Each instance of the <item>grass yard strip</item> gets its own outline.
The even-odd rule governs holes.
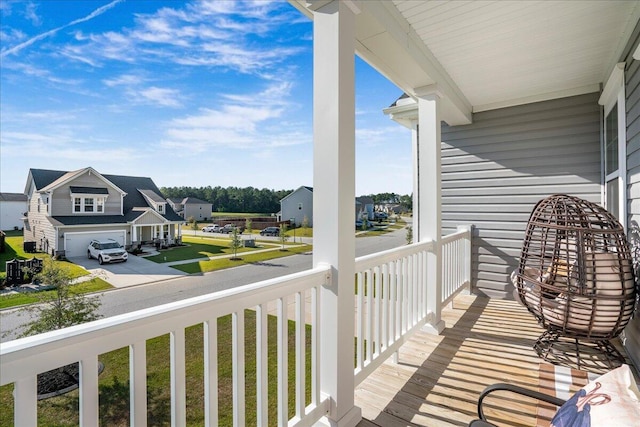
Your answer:
[[[231,260],[227,258],[222,259],[206,260],[187,264],[172,266],[181,271],[191,274],[209,272],[252,263],[289,256],[295,254],[307,252],[312,249],[312,245],[300,245],[298,246],[287,246],[287,250],[283,251],[278,249],[266,252],[245,254],[240,260]]]
[[[39,292],[32,292],[13,294],[0,296],[0,309],[4,309],[22,305],[37,303],[42,300],[40,299],[53,291],[41,291]],[[100,278],[95,278],[88,281],[80,283],[71,287],[71,292],[78,294],[84,294],[98,292],[114,288],[110,284]]]
[[[160,255],[149,256],[144,258],[157,263],[161,263],[201,258],[206,259],[212,256],[228,254],[234,253],[229,246],[230,241],[223,239],[215,239],[204,237],[182,237],[187,246],[178,246],[165,250],[161,250]],[[237,253],[246,252],[252,248],[239,248]]]
[[[110,426],[129,426],[129,351],[127,347],[100,355],[99,360],[106,366],[99,378],[99,425]],[[165,335],[147,340],[147,378],[148,426],[167,426],[171,424],[170,368],[169,335]],[[185,329],[186,387],[186,424],[190,426],[204,426],[204,390],[203,325],[199,324]],[[218,377],[218,395],[219,417],[217,425],[232,426],[232,329],[231,315],[226,315],[217,319]],[[256,316],[254,310],[245,310],[245,361],[246,425],[257,425],[256,406]],[[38,425],[54,426],[77,426],[79,422],[79,394],[77,390],[66,394],[38,402]],[[268,403],[269,425],[276,425],[277,418],[277,317],[269,315],[268,320]],[[288,321],[288,412],[289,418],[295,415],[295,321]],[[13,427],[13,385],[8,385],[0,388],[0,427]],[[305,341],[305,364],[306,406],[311,402],[311,326],[306,324]]]

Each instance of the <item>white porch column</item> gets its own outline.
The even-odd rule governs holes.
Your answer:
[[[137,241],[137,231],[138,227],[135,225],[133,225],[132,228],[132,244]]]
[[[436,87],[425,87],[417,90],[418,100],[418,130],[414,153],[415,158],[414,178],[414,196],[417,192],[417,205],[414,204],[414,210],[418,212],[418,225],[417,230],[418,241],[423,241],[431,239],[434,243],[434,250],[427,255],[427,309],[430,315],[429,323],[422,329],[435,334],[440,334],[446,325],[441,318],[441,308],[442,292],[441,288],[442,276],[441,238],[442,234],[441,213],[441,123],[439,115],[439,102],[440,96]]]
[[[353,232],[355,189],[355,109],[354,70],[355,52],[354,43],[355,17],[351,2],[333,1],[314,10],[314,145],[313,214],[314,240],[313,265],[328,264],[332,265],[332,279],[330,285],[321,290],[320,341],[322,352],[320,367],[320,391],[330,397],[330,411],[325,420],[330,426],[355,426],[361,419],[361,409],[354,406],[354,309],[355,237]]]

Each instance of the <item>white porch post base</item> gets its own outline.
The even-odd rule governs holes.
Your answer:
[[[439,335],[445,329],[446,325],[444,321],[440,319],[440,320],[434,323],[428,323],[424,325],[421,329],[421,331],[430,334],[435,335]],[[429,313],[429,317],[434,317],[433,313]]]
[[[355,427],[362,419],[361,409],[355,406],[340,419],[336,421],[328,419],[327,417],[323,417],[319,422],[314,425],[317,427]]]

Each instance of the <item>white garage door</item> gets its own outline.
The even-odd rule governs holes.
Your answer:
[[[65,256],[68,258],[82,256],[86,256],[88,246],[91,240],[95,239],[99,240],[112,239],[124,246],[126,231],[124,230],[114,230],[116,231],[100,232],[91,232],[65,233]]]

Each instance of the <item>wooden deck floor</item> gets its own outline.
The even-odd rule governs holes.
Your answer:
[[[478,394],[488,385],[499,382],[505,382],[537,388],[540,363],[544,363],[531,347],[542,331],[531,314],[515,302],[464,295],[457,297],[453,304],[442,312],[447,327],[439,337],[420,332],[416,334],[400,349],[398,365],[389,360],[355,390],[356,403],[362,410],[363,420],[358,427],[433,426],[464,426],[477,417],[476,406]],[[503,399],[509,399],[511,406],[517,408],[516,413],[499,410],[502,401],[491,398],[486,400],[485,412],[501,425],[516,426],[536,426],[536,402],[524,399],[513,400],[513,396],[501,395]]]

